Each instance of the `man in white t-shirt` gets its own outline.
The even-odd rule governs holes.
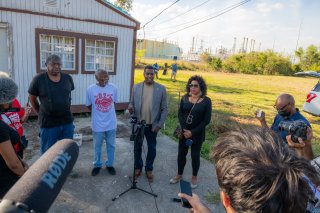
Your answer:
[[[94,161],[93,163],[94,167],[91,173],[92,176],[95,176],[99,173],[102,166],[101,155],[101,151],[102,145],[104,138],[106,141],[106,145],[107,159],[105,164],[108,171],[111,175],[115,175],[114,162],[115,144],[117,121],[115,109],[115,104],[117,101],[117,88],[113,83],[108,83],[109,77],[108,72],[102,69],[98,69],[95,73],[95,77],[98,82],[89,86],[87,90],[86,97],[86,105],[91,112],[92,120],[93,143],[94,145]]]

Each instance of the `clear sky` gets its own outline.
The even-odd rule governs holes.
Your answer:
[[[299,37],[298,46],[306,47],[311,44],[320,45],[320,0],[252,0],[245,4],[231,11],[203,23],[176,33],[176,31],[219,14],[222,11],[241,2],[241,0],[181,0],[145,26],[145,34],[142,29],[138,31],[138,38],[155,39],[159,41],[165,40],[178,44],[186,52],[191,48],[192,42],[192,38],[195,37],[195,45],[199,49],[203,39],[203,48],[211,48],[213,52],[216,47],[221,45],[231,50],[235,36],[237,38],[236,49],[240,48],[244,37],[249,38],[248,47],[249,48],[251,39],[255,39],[255,49],[257,51],[261,42],[261,50],[270,49],[281,53],[292,54],[296,46]],[[149,21],[165,8],[177,0],[133,0],[133,10],[129,13],[141,23],[141,27]],[[203,3],[203,5],[195,9],[191,9]],[[182,14],[189,10],[191,11],[183,15]],[[300,24],[300,36],[298,36]]]

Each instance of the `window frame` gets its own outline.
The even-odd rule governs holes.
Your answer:
[[[79,72],[79,34],[65,31],[61,31],[44,29],[36,29],[35,33],[36,33],[35,39],[36,47],[36,69],[37,73],[44,72],[47,70],[45,69],[41,69],[41,53],[40,55],[41,49],[41,44],[40,37],[41,35],[56,36],[70,37],[75,39],[75,48],[74,61],[75,65],[74,69],[63,69],[63,68],[60,70],[68,74],[78,74]]]
[[[85,36],[81,37],[82,41],[81,50],[82,51],[81,55],[81,68],[82,66],[81,73],[84,74],[94,74],[95,72],[95,70],[86,70],[86,60],[85,62],[86,56],[86,39],[94,40],[95,41],[99,41],[110,42],[114,43],[113,63],[113,72],[108,72],[110,76],[111,75],[116,75],[117,65],[117,56],[118,42],[118,38],[114,37],[103,36],[91,35],[83,35]]]

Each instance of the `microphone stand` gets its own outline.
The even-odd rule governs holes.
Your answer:
[[[134,150],[136,150],[138,143],[143,143],[144,137],[144,129],[146,125],[145,121],[143,120],[139,122],[136,121],[136,118],[132,118],[131,120],[132,126],[132,135],[130,136],[130,140],[132,140],[133,138],[134,144]],[[136,189],[146,193],[155,197],[157,197],[157,195],[151,192],[149,192],[145,190],[138,187],[137,186],[137,182],[135,176],[135,167],[133,167],[133,176],[132,181],[129,176],[129,178],[131,182],[131,187],[121,193],[113,198],[112,197],[112,201],[114,201],[121,196],[133,189]],[[137,127],[136,131],[134,131],[135,124]],[[134,155],[134,157],[135,160],[135,157]],[[132,136],[134,137],[131,137]],[[135,155],[135,152],[134,154]]]

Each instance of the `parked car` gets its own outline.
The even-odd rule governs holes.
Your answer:
[[[311,91],[308,94],[305,102],[302,109],[306,112],[311,114],[315,116],[320,116],[320,81],[318,81]],[[320,78],[320,73],[313,71],[307,71],[303,72],[299,72],[294,74],[294,75],[301,76],[307,76],[311,77]]]

